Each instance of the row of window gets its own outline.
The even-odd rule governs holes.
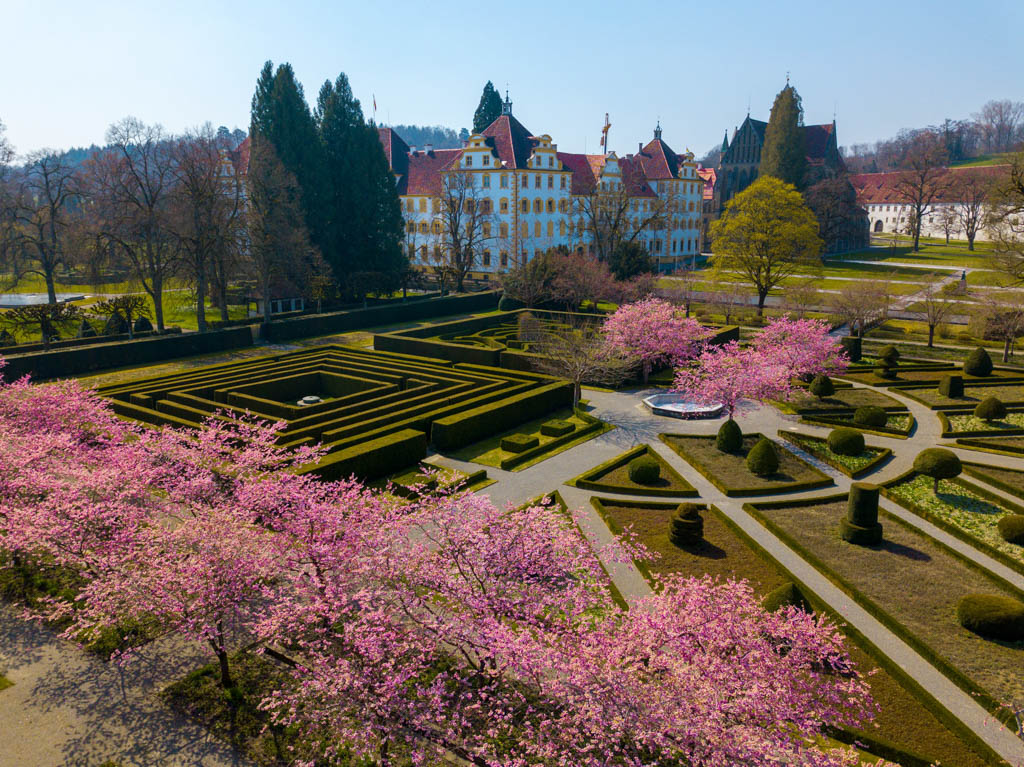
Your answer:
[[[409,197],[405,198],[405,212],[410,213],[417,212],[426,213],[428,208],[427,196],[416,197]],[[545,212],[554,213],[556,205],[552,198],[548,198],[545,202],[535,198],[533,202],[533,212],[538,213]],[[633,199],[630,204],[633,212],[643,211],[648,213],[653,207],[653,202],[649,199]],[[688,203],[680,200],[674,200],[669,203],[669,209],[676,211],[682,210],[691,212],[695,210],[695,203],[692,199]],[[563,213],[568,213],[569,203],[567,199],[561,199],[557,204],[557,211]],[[435,197],[430,200],[430,209],[432,213],[438,213],[440,209],[440,199]],[[507,214],[509,204],[507,198],[502,198],[499,202],[499,212]],[[491,201],[486,198],[481,201],[482,211],[487,213],[491,212]],[[530,202],[526,200],[521,200],[521,213],[530,213]],[[470,205],[472,201],[467,199],[466,204]]]

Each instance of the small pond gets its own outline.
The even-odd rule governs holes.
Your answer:
[[[717,418],[723,411],[723,404],[698,404],[680,394],[667,393],[649,396],[643,400],[644,405],[650,409],[653,414],[670,417],[691,419],[696,418]]]

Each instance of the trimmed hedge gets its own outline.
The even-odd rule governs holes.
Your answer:
[[[500,448],[506,451],[516,453],[520,453],[535,447],[539,446],[539,438],[535,435],[531,435],[516,433],[500,439]]]
[[[105,343],[18,355],[6,356],[7,366],[1,371],[6,380],[15,380],[25,375],[31,375],[34,380],[72,376],[92,371],[128,365],[139,365],[177,358],[230,350],[253,345],[252,333],[248,327],[202,333],[174,333],[115,343]]]
[[[793,606],[808,612],[812,612],[811,606],[798,586],[791,581],[787,581],[764,596],[761,603],[762,607],[768,612],[776,612],[785,607]]]
[[[524,422],[538,418],[552,411],[572,405],[573,387],[570,382],[555,382],[537,389],[434,421],[431,428],[431,440],[439,451],[449,450],[468,445],[497,432],[503,431]]]
[[[999,532],[1003,539],[1012,544],[1024,546],[1024,514],[1007,514],[998,521],[997,525]]]
[[[878,524],[878,515],[880,487],[872,483],[860,482],[853,482],[849,493],[847,517],[851,522],[857,525],[868,527]]]
[[[853,416],[853,421],[855,425],[870,427],[885,427],[888,421],[888,415],[884,409],[878,406],[865,405],[855,409]]]
[[[541,435],[558,437],[575,432],[576,426],[572,422],[559,419],[554,419],[541,425]]]
[[[974,416],[987,422],[992,422],[1000,420],[1007,416],[1007,409],[1005,404],[995,397],[990,396],[978,403],[973,412]]]
[[[963,377],[959,375],[945,375],[940,381],[938,388],[938,392],[942,395],[948,398],[962,398],[964,395]]]
[[[671,520],[669,535],[671,542],[681,547],[696,545],[703,539],[703,531],[704,521],[698,512],[705,507],[699,504],[687,502],[679,505],[677,513]]]
[[[841,463],[830,457],[824,452],[818,453],[808,450],[806,446],[797,441],[793,434],[781,429],[776,436],[813,455],[820,460],[854,479],[863,476],[872,472],[892,455],[892,450],[888,448],[870,448],[879,451],[875,458],[858,470],[852,471]],[[815,436],[802,433],[796,435],[806,440],[816,441],[827,447],[826,440]]]
[[[841,346],[846,353],[851,362],[855,363],[860,361],[862,357],[862,341],[859,337],[847,336],[840,339]]]
[[[754,474],[760,477],[769,477],[777,473],[779,468],[779,458],[774,443],[766,438],[762,437],[749,452],[746,458],[747,468]]]
[[[653,450],[648,445],[644,444],[633,448],[626,452],[589,470],[583,474],[571,480],[566,484],[582,489],[600,492],[607,492],[658,497],[699,497],[699,492],[694,488],[679,474],[678,478],[690,489],[668,489],[653,487],[634,487],[615,485],[591,477],[600,477],[618,468],[629,464],[636,458],[652,454]],[[676,473],[669,465],[668,470]]]
[[[533,460],[546,453],[557,449],[563,446],[594,434],[608,428],[606,423],[577,408],[574,412],[576,417],[584,421],[586,425],[571,432],[558,437],[536,447],[505,459],[500,462],[500,468],[504,470],[513,470],[520,465]]]
[[[957,608],[957,618],[962,626],[972,632],[986,638],[1013,642],[1024,640],[1024,602],[1004,595],[984,594],[968,594],[961,599]]]
[[[318,462],[299,468],[298,473],[314,473],[327,480],[343,479],[353,474],[362,479],[373,479],[388,475],[422,460],[427,454],[427,438],[424,432],[411,429],[407,429],[329,454]]]
[[[811,382],[808,388],[811,394],[819,398],[832,396],[835,392],[835,388],[830,378],[825,375],[817,375]]]
[[[742,447],[743,439],[742,430],[736,421],[730,418],[722,424],[717,433],[716,438],[716,446],[719,451],[727,453],[738,453]]]

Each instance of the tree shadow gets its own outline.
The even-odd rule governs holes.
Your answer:
[[[931,561],[932,557],[928,554],[918,549],[891,541],[883,537],[882,543],[877,546],[868,547],[914,561],[926,562]]]

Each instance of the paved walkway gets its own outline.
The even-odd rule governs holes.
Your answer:
[[[571,508],[581,510],[580,525],[627,602],[633,603],[651,593],[648,582],[614,545],[614,538],[589,501],[592,493],[564,485],[566,481],[636,445],[648,444],[699,491],[702,502],[713,504],[806,585],[850,625],[857,629],[920,684],[932,697],[980,736],[991,748],[1012,764],[1024,764],[1024,742],[999,724],[983,707],[741,508],[743,503],[757,498],[733,499],[726,496],[657,438],[660,432],[715,434],[722,420],[676,421],[651,415],[640,402],[645,392],[617,393],[586,391],[594,415],[618,427],[518,473],[488,469],[488,474],[498,482],[483,491],[497,504],[521,504],[546,491],[557,489]],[[870,477],[871,482],[884,482],[912,468],[914,456],[925,447],[948,443],[941,439],[941,427],[934,411],[893,391],[885,391],[908,408],[916,420],[916,428],[908,440],[866,434],[868,445],[893,448],[894,457]],[[887,499],[881,499],[883,509],[900,517],[999,577],[1024,590],[1024,577]],[[794,429],[824,437],[830,429],[798,423],[799,418],[762,405],[741,414],[739,420],[745,432],[759,432],[774,438],[780,430]],[[848,492],[851,479],[788,444],[779,443],[808,459],[833,478],[836,486],[782,496],[794,499]],[[1024,469],[1024,458],[986,454],[983,460],[994,465]],[[437,462],[463,468],[477,468],[475,464],[466,464],[435,455]],[[980,461],[979,454],[958,450],[962,457]],[[997,492],[994,488],[971,477],[971,481]],[[641,498],[637,496],[601,493],[624,498]]]

